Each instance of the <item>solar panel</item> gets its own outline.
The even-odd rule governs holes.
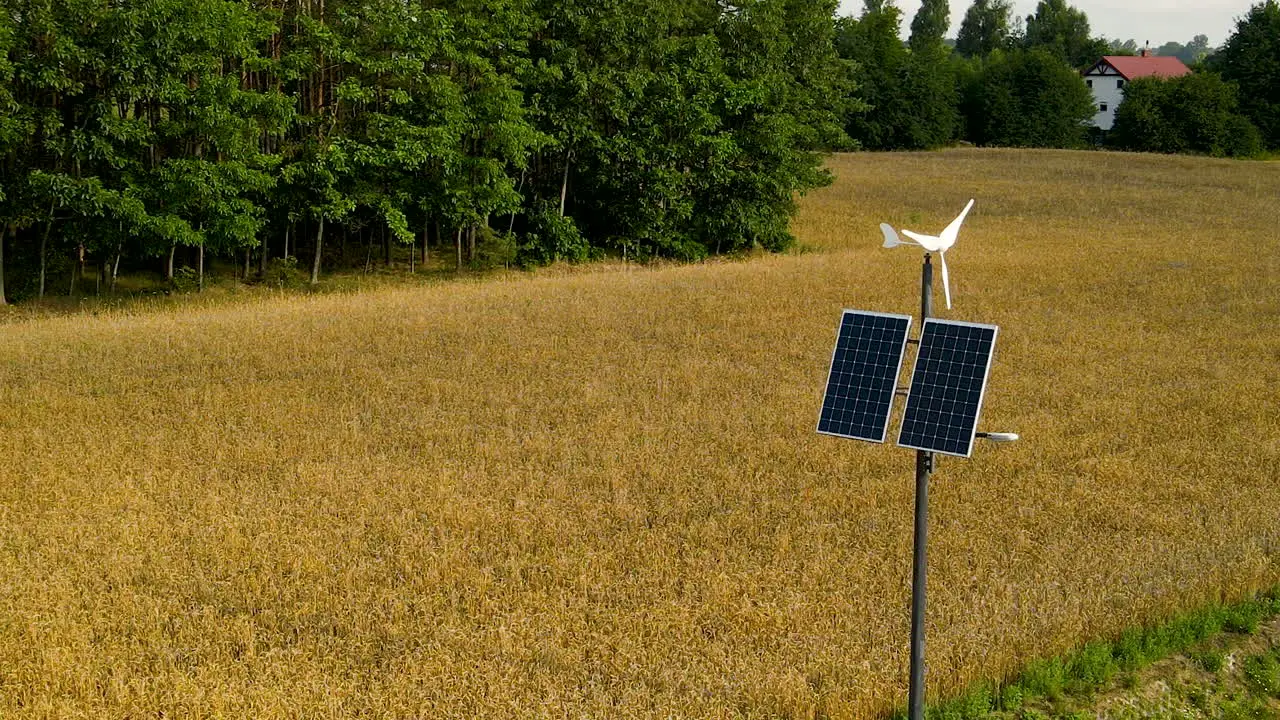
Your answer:
[[[835,347],[817,429],[819,433],[875,442],[884,442],[909,328],[912,320],[911,316],[847,310],[843,314]]]
[[[904,416],[898,440],[898,446],[965,457],[970,456],[997,333],[997,326],[929,318],[924,323]]]

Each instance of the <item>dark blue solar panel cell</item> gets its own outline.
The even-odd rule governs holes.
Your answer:
[[[910,316],[845,310],[843,315],[833,356],[817,430],[821,433],[876,442],[884,442],[886,431],[911,320]]]
[[[970,456],[998,328],[990,325],[941,320],[930,318],[924,324],[904,417],[898,440],[899,446],[966,457]]]

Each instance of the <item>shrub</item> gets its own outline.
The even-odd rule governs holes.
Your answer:
[[[1167,153],[1196,153],[1222,157],[1251,157],[1262,151],[1262,138],[1257,128],[1240,113],[1235,86],[1211,72],[1200,72],[1173,79],[1139,78],[1125,86],[1125,99],[1117,110],[1114,127],[1108,137],[1108,144],[1119,149]]]

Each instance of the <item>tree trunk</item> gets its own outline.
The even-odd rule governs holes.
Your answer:
[[[40,280],[39,297],[43,298],[46,291],[47,246],[53,224],[53,206],[51,203],[50,213],[50,217],[41,241],[40,252]]]
[[[513,209],[509,221],[509,225],[507,233],[510,235],[513,231],[516,214],[516,210]],[[526,170],[522,170],[521,176],[517,190],[517,195],[522,191],[526,176]],[[563,217],[563,208],[561,214]],[[563,206],[563,199],[562,201],[562,208]]]
[[[562,186],[560,195],[559,216],[564,217],[566,205],[567,193],[567,185],[571,162],[571,155],[567,155],[566,158],[562,181]]]
[[[81,244],[73,255],[73,259],[68,296],[73,296],[75,292],[77,283],[82,273],[83,255],[83,244]]]
[[[383,257],[384,266],[389,266],[391,263],[391,244],[390,233],[387,232],[387,228],[385,224],[383,224],[380,229],[383,246],[384,258]]]
[[[476,226],[473,225],[468,228],[468,250],[467,257],[468,261],[474,263],[476,260]]]
[[[283,258],[287,260],[290,257],[289,252],[289,238],[292,227],[292,223],[288,223],[286,226],[286,231],[284,237]]]
[[[204,287],[204,268],[205,248],[203,240],[199,245],[198,256],[198,292],[202,292]]]
[[[456,269],[460,271],[462,268],[462,236],[463,230],[460,226],[457,230],[455,241],[456,251]]]
[[[310,282],[313,286],[318,283],[319,274],[321,267],[321,263],[325,222],[324,217],[321,217],[318,224],[313,262]]]
[[[176,249],[176,242],[171,245],[171,249],[168,257],[166,275],[166,279],[171,286],[173,284]]]
[[[5,297],[4,282],[4,243],[9,227],[0,226],[0,307],[7,304]]]
[[[247,282],[250,272],[250,266],[251,262],[250,249],[246,247],[244,257],[244,270],[242,279]]]
[[[265,278],[269,253],[269,244],[265,236],[260,243],[259,272],[260,277]]]
[[[118,245],[117,252],[112,267],[110,283],[110,290],[111,294],[115,293],[116,286],[118,275],[119,266],[122,254],[122,245]]]
[[[429,259],[429,249],[431,236],[429,230],[430,226],[426,220],[424,220],[424,234],[422,256],[421,264],[425,267],[428,263]],[[438,243],[440,236],[440,231],[439,224],[435,222],[435,236]]]

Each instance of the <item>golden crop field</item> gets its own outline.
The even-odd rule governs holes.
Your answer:
[[[949,259],[956,308],[941,316],[1001,325],[982,427],[1022,433],[1016,445],[978,445],[972,460],[943,459],[932,483],[928,657],[933,698],[1099,635],[1280,582],[1280,165],[1102,153],[961,150],[933,153],[834,156],[835,186],[807,197],[795,227],[808,253],[656,269],[609,267],[501,280],[10,322],[0,326],[0,717],[7,718],[870,718],[905,703],[913,479],[911,451],[819,436],[813,431],[841,307],[915,313],[920,254],[879,248],[879,221],[935,233],[973,196],[978,200]]]

